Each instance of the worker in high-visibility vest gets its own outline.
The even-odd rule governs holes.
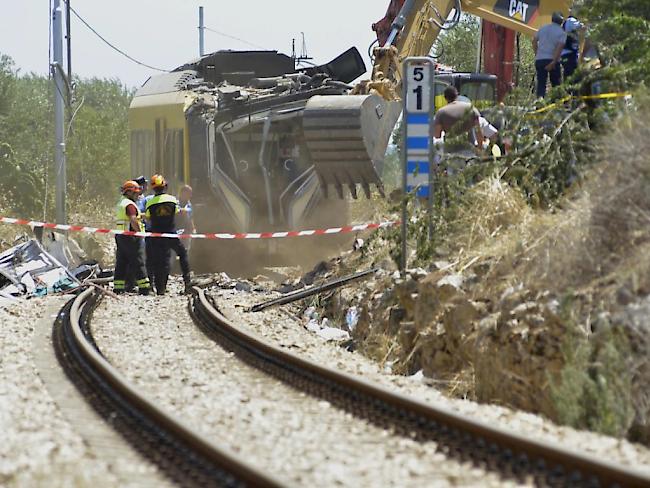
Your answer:
[[[190,270],[188,256],[186,250],[177,238],[157,237],[149,237],[147,241],[147,268],[153,271],[153,282],[158,295],[165,295],[170,268],[170,258],[172,249],[178,255],[181,267],[186,293],[191,292]],[[154,196],[146,202],[146,209],[145,216],[150,225],[150,231],[156,233],[176,234],[176,229],[175,217],[181,212],[187,211],[180,208],[178,200],[174,196],[167,193],[167,183],[162,175],[152,175],[150,185],[154,192]]]
[[[125,293],[127,273],[131,269],[135,278],[139,293],[143,295],[148,295],[151,288],[144,265],[143,250],[140,237],[119,234],[115,236],[116,242],[116,261],[114,275],[114,293]],[[117,229],[123,231],[142,232],[141,214],[136,204],[141,188],[135,181],[128,180],[121,187],[122,197],[116,206],[116,219]]]

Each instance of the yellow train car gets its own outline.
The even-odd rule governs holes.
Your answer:
[[[170,182],[172,191],[181,183],[190,183],[190,169],[189,133],[185,116],[186,104],[193,98],[190,92],[178,89],[195,76],[189,70],[160,75],[150,79],[136,93],[129,110],[131,161],[132,174],[150,176],[157,173],[165,175]]]

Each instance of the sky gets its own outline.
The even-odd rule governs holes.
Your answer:
[[[301,48],[301,31],[305,34],[308,53],[319,64],[329,61],[352,46],[356,46],[364,57],[368,70],[370,65],[366,50],[375,37],[370,26],[385,15],[389,0],[363,0],[246,0],[242,1],[206,0],[71,0],[71,7],[106,39],[132,57],[154,67],[172,69],[198,56],[198,6],[204,6],[206,27],[245,41],[249,44],[209,31],[205,33],[206,53],[222,49],[257,49],[250,44],[290,54],[292,38],[296,38],[297,50]],[[3,0],[0,18],[0,53],[11,56],[21,73],[33,72],[45,75],[48,71],[50,0]],[[104,44],[73,15],[71,36],[73,73],[85,78],[118,78],[128,86],[139,86],[156,72],[133,63]]]

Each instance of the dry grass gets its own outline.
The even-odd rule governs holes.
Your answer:
[[[483,292],[494,286],[493,293],[499,293],[506,287],[520,283],[532,289],[587,289],[605,282],[627,280],[646,267],[638,264],[648,263],[647,251],[650,242],[650,126],[638,122],[633,128],[622,127],[598,144],[604,159],[588,176],[577,197],[565,199],[558,208],[551,210],[533,210],[526,203],[520,193],[495,177],[490,178],[470,189],[459,210],[459,217],[448,240],[453,246],[457,272],[479,265],[487,267],[486,276],[493,278],[484,287]],[[646,279],[636,276],[639,287],[646,284]]]
[[[391,211],[389,202],[387,198],[382,198],[378,193],[374,192],[368,200],[362,192],[356,200],[349,197],[350,207],[350,221],[354,223],[373,222],[389,217]]]

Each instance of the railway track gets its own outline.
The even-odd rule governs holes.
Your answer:
[[[197,288],[189,306],[191,315],[199,327],[212,338],[250,364],[310,394],[324,398],[341,408],[412,438],[436,441],[448,456],[475,463],[510,478],[533,482],[539,486],[596,487],[650,487],[650,478],[642,473],[565,449],[559,446],[527,438],[460,415],[452,411],[419,401],[396,393],[358,377],[337,371],[312,362],[269,344],[233,324],[221,314],[213,299],[202,289]]]
[[[145,397],[118,372],[102,355],[96,345],[89,328],[93,312],[100,300],[100,296],[92,289],[88,289],[66,304],[58,315],[53,332],[53,340],[58,358],[70,378],[96,411],[120,432],[128,441],[161,469],[164,473],[181,486],[272,487],[283,486],[277,480],[249,465],[171,416]]]

